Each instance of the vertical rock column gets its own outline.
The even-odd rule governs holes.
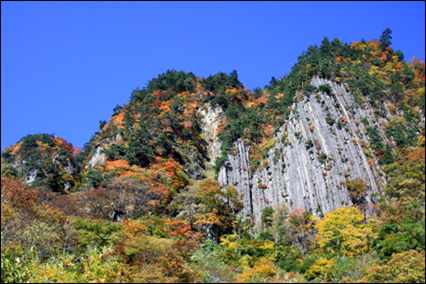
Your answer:
[[[232,185],[239,193],[243,193],[243,201],[244,205],[243,214],[246,216],[253,213],[250,179],[249,170],[250,172],[249,154],[249,150],[243,143],[242,139],[238,139],[234,144],[234,148],[236,148],[236,155],[228,155],[229,160],[225,164],[220,170],[218,177],[218,181],[219,181],[221,185]]]
[[[243,214],[253,213],[255,220],[259,220],[263,210],[267,207],[285,203],[291,210],[301,206],[305,210],[312,210],[313,215],[320,216],[339,207],[353,205],[344,183],[346,180],[359,178],[366,182],[366,200],[367,206],[372,202],[368,196],[374,192],[378,192],[376,180],[360,143],[368,139],[363,132],[364,127],[360,120],[360,114],[356,116],[348,112],[349,106],[354,105],[351,96],[344,87],[327,80],[317,78],[313,78],[311,84],[318,87],[324,84],[329,84],[332,88],[333,94],[329,95],[322,92],[304,97],[292,106],[293,111],[288,121],[280,129],[275,137],[276,143],[270,150],[260,166],[250,178],[250,173],[248,149],[244,145],[241,139],[234,144],[234,154],[228,154],[229,161],[219,172],[219,182],[223,185],[232,185],[240,192],[244,194],[243,201],[245,206]],[[336,126],[339,121],[343,126]]]

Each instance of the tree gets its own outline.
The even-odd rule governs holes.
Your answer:
[[[386,194],[391,203],[383,207],[380,228],[376,247],[382,258],[389,258],[394,253],[399,253],[409,249],[424,249],[425,245],[425,212],[424,208],[425,196],[425,150],[423,145],[420,147],[410,147],[398,150],[400,158],[394,163],[387,165],[385,169],[389,181],[385,189]]]
[[[365,196],[366,188],[365,190],[366,183],[360,178],[356,178],[358,179],[350,180],[346,180],[345,183],[346,186],[350,197],[352,202],[355,204],[357,204],[361,203],[365,201]]]
[[[242,208],[237,198],[235,190],[229,188],[224,192],[221,188],[220,183],[211,179],[205,179],[200,182],[200,188],[196,194],[200,201],[200,212],[195,215],[194,227],[205,233],[208,238],[213,239],[217,242],[222,234],[231,232],[233,228],[234,215],[232,212],[236,212]],[[229,197],[229,206],[227,203]]]
[[[99,128],[102,132],[103,127],[108,123],[104,120],[100,120],[99,123]]]
[[[288,231],[288,227],[286,226],[286,222],[288,225],[287,217],[288,219],[288,211],[289,213],[288,207],[283,203],[281,204],[279,204],[275,207],[271,217],[272,221],[271,228],[270,230],[274,237],[274,241],[277,243],[283,239],[284,238],[285,238]]]
[[[75,240],[70,232],[69,225],[69,218],[60,211],[50,207],[45,203],[41,203],[40,199],[37,195],[37,190],[28,188],[19,181],[9,177],[1,176],[1,271],[2,281],[11,282],[26,282],[32,274],[33,267],[30,266],[39,260],[45,260],[53,255],[63,253],[69,250],[70,244]]]
[[[86,178],[90,187],[96,187],[102,182],[103,178],[102,173],[96,169],[90,168],[86,176]]]
[[[149,141],[151,136],[147,129],[140,129],[135,132],[133,137],[129,141],[127,150],[126,151],[125,158],[129,163],[131,165],[139,165],[137,166],[145,167],[149,165],[150,159],[154,157],[153,149]]]
[[[411,250],[396,254],[393,254],[391,260],[386,264],[382,265],[375,263],[368,269],[367,274],[360,282],[379,283],[425,283],[425,257],[424,250],[420,253],[414,250]]]
[[[197,190],[192,187],[188,186],[179,193],[179,194],[175,196],[169,206],[169,213],[173,215],[177,215],[176,218],[182,220],[188,220],[189,223],[192,229],[194,225],[195,215],[201,212],[200,200],[197,196]]]
[[[368,135],[371,139],[371,144],[374,150],[375,149],[380,150],[380,153],[383,151],[379,149],[381,149],[384,147],[380,134],[376,128],[377,127],[372,126],[368,126],[370,127],[367,127],[368,131]]]
[[[266,207],[263,211],[261,218],[261,219],[263,223],[264,227],[267,227],[271,226],[272,222],[272,216],[274,211],[272,207]]]
[[[291,242],[291,244],[303,254],[305,254],[308,252],[308,248],[313,240],[314,240],[317,218],[312,216],[312,211],[304,211],[302,207],[300,206],[288,214],[288,220],[289,224],[288,229],[288,236]]]
[[[320,85],[319,88],[319,90],[329,95],[333,94],[332,93],[332,89],[330,85],[328,84],[323,84],[325,85]]]
[[[407,142],[407,139],[404,133],[401,125],[399,123],[394,131],[394,139],[398,147],[399,146],[405,146]]]
[[[133,178],[123,177],[113,177],[107,187],[108,188],[114,190],[118,193],[118,197],[114,204],[113,208],[115,215],[119,215],[124,216],[136,211],[136,212],[145,213],[153,209],[158,204],[165,194],[164,190],[161,187],[150,185],[148,180],[144,180],[144,181]],[[112,221],[117,221],[117,217],[111,216]]]
[[[393,163],[394,161],[393,157],[389,144],[386,144],[385,150],[384,150],[383,154],[383,158],[380,162],[380,163],[385,165]]]
[[[314,265],[310,266],[308,270],[305,273],[306,279],[311,280],[315,278],[322,277],[326,278],[326,279],[323,280],[328,280],[326,275],[331,272],[334,266],[334,259],[328,260],[323,258],[319,258]]]
[[[392,32],[393,31],[388,28],[386,30],[382,32],[382,34],[380,38],[380,47],[382,50],[383,51],[393,43],[390,41],[392,38],[391,34]]]
[[[237,275],[236,281],[241,282],[263,282],[270,277],[275,275],[276,271],[276,265],[269,259],[265,257],[261,257],[258,262],[251,268],[246,269],[242,274]]]
[[[330,55],[331,51],[331,45],[327,37],[324,37],[324,38],[321,45],[319,49],[322,54],[324,57],[328,57]]]
[[[398,56],[398,61],[403,61],[404,60],[404,56],[402,52],[400,51],[402,50],[397,50],[395,53],[396,56]]]
[[[230,74],[229,79],[229,84],[233,87],[237,87],[241,85],[241,84],[238,79],[238,75],[236,70],[232,70],[234,71]]]
[[[363,224],[364,217],[358,208],[354,207],[346,208],[342,207],[325,215],[327,216],[315,226],[318,231],[316,238],[317,247],[321,249],[325,252],[342,254],[350,256],[357,255],[370,250],[372,244],[370,239],[372,234],[373,220],[372,220],[367,224]]]
[[[98,282],[113,282],[117,281],[122,282],[120,275],[121,271],[120,268],[121,264],[118,259],[118,257],[112,254],[112,250],[108,248],[101,250],[94,248],[90,248],[81,256],[69,254],[62,254],[45,262],[35,261],[32,265],[32,272],[28,282],[39,283],[47,282],[70,283],[74,283],[83,282],[87,283]]]
[[[266,87],[270,90],[276,89],[275,88],[277,87],[278,83],[278,82],[274,76],[271,79],[270,83],[269,81],[269,86]]]

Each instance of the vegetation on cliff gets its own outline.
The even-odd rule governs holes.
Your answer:
[[[325,37],[320,47],[311,46],[302,54],[290,73],[278,80],[273,77],[269,85],[252,91],[243,87],[235,70],[229,74],[221,73],[205,78],[198,78],[194,74],[170,70],[149,82],[146,88],[134,90],[128,104],[115,107],[110,121],[100,121],[99,129],[81,151],[60,137],[47,134],[28,135],[2,153],[1,182],[1,282],[245,282],[424,282],[425,228],[425,63],[416,58],[406,62],[402,53],[391,48],[391,31],[386,29],[379,40],[362,41],[344,45],[338,38],[330,41]],[[301,207],[291,210],[283,204],[265,209],[259,221],[239,214],[244,205],[233,185],[223,186],[213,177],[226,162],[235,141],[240,138],[251,147],[250,160],[252,171],[265,164],[264,157],[274,144],[273,136],[295,110],[290,105],[304,98],[320,99],[320,92],[336,97],[329,85],[314,86],[309,83],[313,75],[343,84],[353,95],[355,104],[348,109],[371,108],[375,117],[366,117],[363,122],[370,141],[363,146],[365,154],[385,172],[384,195],[369,207],[375,214],[365,217],[365,183],[359,179],[349,179],[344,183],[355,206],[342,208],[327,213],[320,219]],[[214,169],[209,166],[206,148],[213,138],[204,136],[197,113],[202,108],[222,108],[225,114],[217,130],[222,149]],[[378,128],[371,122],[386,116],[388,123]],[[330,117],[327,124],[345,127],[345,120],[335,121]],[[312,141],[304,146],[310,148],[316,145]]]

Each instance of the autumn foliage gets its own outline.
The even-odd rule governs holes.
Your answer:
[[[390,45],[390,30],[386,30],[380,39],[343,44],[340,40],[324,38],[320,47],[312,46],[298,58],[298,62],[285,77],[271,80],[265,88],[251,90],[243,87],[236,71],[200,78],[191,73],[169,70],[148,82],[145,88],[133,90],[129,103],[114,108],[111,120],[99,122],[99,129],[82,149],[53,134],[28,135],[2,152],[1,187],[1,282],[138,282],[142,283],[245,282],[424,282],[425,230],[425,172],[424,97],[425,63],[417,58],[404,62],[402,51],[394,51]],[[294,143],[304,143],[314,164],[318,160],[324,164],[321,178],[326,179],[337,172],[341,178],[339,184],[326,184],[338,188],[348,201],[335,210],[320,202],[294,208],[292,196],[281,194],[286,202],[273,206],[281,196],[264,197],[254,200],[240,193],[241,183],[260,193],[267,193],[269,184],[273,182],[272,170],[279,172],[278,161],[290,156]],[[350,156],[344,169],[336,169],[334,155],[325,154],[326,146],[317,141],[304,141],[323,128],[320,121],[307,121],[308,131],[294,132],[295,142],[289,129],[304,110],[294,106],[301,101],[317,100],[327,112],[324,95],[332,99],[339,113],[326,121],[330,132],[347,133],[340,147],[359,147],[372,174],[380,182],[378,190],[373,192],[366,180],[349,175],[349,168],[357,165],[358,161]],[[246,180],[224,185],[218,181],[219,172],[238,151],[234,144],[239,138],[249,151],[248,164],[232,170],[248,171],[250,179],[256,173],[268,172],[269,182]],[[256,220],[257,214],[242,214],[243,198],[252,202],[265,201],[269,206],[262,210],[260,220]],[[202,129],[207,119],[202,113],[218,114],[217,128],[207,133]],[[330,85],[313,86],[310,82],[314,76],[335,82],[343,88],[335,93]],[[215,161],[210,158],[212,144],[220,147]],[[285,167],[298,166],[287,160],[281,171],[285,177]],[[355,117],[360,108],[366,117]]]

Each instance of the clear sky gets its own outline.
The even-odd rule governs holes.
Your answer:
[[[425,2],[395,1],[359,2],[116,2],[32,2],[1,1],[1,150],[12,145],[28,134],[54,133],[81,148],[99,128],[99,120],[109,120],[116,105],[128,102],[132,91],[138,87],[142,88],[153,78],[171,69],[178,71],[193,72],[196,76],[205,77],[221,72],[230,73],[236,69],[240,80],[248,88],[263,87],[268,84],[272,76],[279,78],[290,72],[298,57],[311,45],[320,45],[325,36],[331,40],[337,37],[343,42],[378,39],[386,28],[392,29],[392,48],[402,51],[407,61],[414,56],[425,58]]]

